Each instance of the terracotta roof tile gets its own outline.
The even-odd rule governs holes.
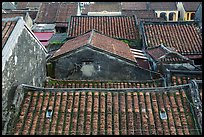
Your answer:
[[[53,58],[76,49],[85,45],[89,45],[91,46],[110,53],[117,55],[135,62],[135,58],[134,57],[130,51],[130,50],[129,46],[125,43],[115,39],[108,37],[97,32],[93,30],[85,34],[72,39],[68,41],[58,50],[54,53]]]
[[[159,46],[151,48],[148,48],[146,52],[156,61],[168,64],[168,63],[172,64],[177,63],[192,63],[190,62],[192,61],[187,58],[183,56],[171,48],[167,47],[166,47],[163,45],[159,45]]]
[[[11,10],[13,11],[9,11],[9,13],[12,13],[19,14],[17,13],[21,14],[25,14],[27,11],[29,15],[32,19],[33,21],[36,17],[38,12],[37,10]]]
[[[195,12],[200,4],[202,4],[202,2],[182,2],[183,6],[185,10],[185,11],[190,12],[190,11]]]
[[[2,49],[3,49],[7,41],[13,30],[14,29],[17,22],[18,21],[3,21],[2,19]]]
[[[202,36],[199,32],[194,23],[180,23],[182,24],[176,23],[167,23],[162,22],[158,23],[154,22],[156,23],[144,23],[144,34],[146,38],[147,46],[148,47],[154,47],[158,45],[162,44],[168,47],[173,48],[178,52],[183,55],[202,54]]]
[[[152,10],[122,10],[122,15],[129,16],[136,15],[137,18],[156,18],[156,15],[154,11]]]
[[[169,135],[186,134],[184,135],[192,134],[196,134],[196,127],[193,118],[193,111],[190,107],[186,94],[184,90],[175,90],[175,92],[108,92],[97,92],[99,91],[91,92],[78,91],[70,92],[53,92],[31,91],[25,92],[25,96],[21,106],[17,120],[14,126],[14,134],[24,135],[33,134],[46,135],[51,134],[56,135],[65,134],[63,135],[75,134],[84,134],[89,135],[102,134],[106,135],[110,134],[117,135],[115,134],[135,135],[142,134],[146,135],[159,134]],[[45,117],[48,109],[51,109],[53,112],[50,119]],[[160,112],[167,114],[167,119],[160,119]]]
[[[137,27],[136,26],[135,18],[132,16],[72,16],[69,23],[68,30],[68,37],[75,37],[86,32],[91,30],[94,29],[106,35],[114,38],[127,39],[131,40],[132,39],[139,39],[139,31]]]

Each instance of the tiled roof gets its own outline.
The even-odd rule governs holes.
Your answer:
[[[13,11],[9,11],[9,13],[20,13],[25,14],[27,11],[29,14],[29,15],[32,19],[33,21],[36,17],[38,12],[37,10],[11,10]]]
[[[173,86],[178,85],[187,84],[191,81],[189,80],[202,80],[202,76],[196,75],[183,75],[183,77],[181,73],[181,75],[175,75],[175,74],[171,76],[171,85]]]
[[[202,4],[202,2],[182,2],[183,5],[186,12],[187,10],[187,12],[191,11],[195,12],[200,4]]]
[[[68,17],[69,19],[71,15],[76,15],[77,13],[78,6],[77,3],[61,3],[59,8],[57,12],[56,18],[56,22],[66,22],[65,25],[65,27],[67,27]],[[60,25],[61,24],[56,24],[56,26]]]
[[[183,56],[177,52],[172,49],[168,47],[162,46],[164,45],[159,45],[159,46],[151,48],[149,48],[145,51],[156,61],[157,61],[165,63],[185,63],[192,62],[189,59]]]
[[[52,35],[52,36],[49,41],[50,42],[58,41],[59,42],[65,42],[67,38],[67,33],[59,33]]]
[[[94,30],[90,31],[85,34],[77,37],[68,41],[58,50],[57,50],[53,56],[54,57],[56,57],[63,54],[78,48],[83,46],[85,45],[89,45],[96,48],[119,56],[130,60],[135,62],[135,59],[133,55],[130,51],[130,50],[129,46],[125,43],[116,39],[114,39],[112,38],[99,33]]]
[[[122,11],[123,10],[147,10],[147,2],[121,2]]]
[[[27,9],[27,4],[30,2],[18,2],[16,8],[17,9]]]
[[[2,20],[2,49],[3,49],[7,41],[15,26],[17,22],[17,20],[13,21],[8,21]]]
[[[113,81],[91,80],[63,80],[59,79],[47,78],[45,85],[46,88],[115,88],[119,89],[122,88],[140,88],[157,87],[162,87],[164,81],[163,80],[163,79],[146,80],[144,81]]]
[[[145,24],[144,22],[144,34],[146,38],[147,47],[154,47],[158,45],[162,44],[168,47],[173,48],[178,52],[183,55],[203,54],[202,53],[202,36],[195,24],[191,23],[187,23],[183,22],[184,23],[180,23],[174,22],[176,23],[160,22],[161,23],[157,22],[151,23],[146,22]]]
[[[150,8],[150,9],[158,11],[173,11],[177,10],[176,2],[150,2],[150,6],[149,4]]]
[[[39,8],[42,3],[43,2],[18,2],[17,5],[17,9],[22,9],[35,8],[39,9]]]
[[[42,3],[42,4],[38,12],[38,14],[36,18],[36,21],[34,22],[39,23],[55,23],[56,19],[57,12],[59,8],[60,3],[58,2],[50,3],[52,2],[46,2]]]
[[[18,16],[20,16],[24,18],[25,20],[26,13],[2,13],[2,18],[14,18]]]
[[[121,10],[121,3],[119,2],[95,2],[94,4],[86,5],[82,11],[82,14],[87,14],[89,12],[100,12],[104,11],[113,12],[120,12]]]
[[[46,2],[42,4],[37,17],[36,20],[37,23],[56,23],[56,27],[67,27],[68,19],[71,15],[77,15],[77,3],[58,2],[57,2]]]
[[[154,17],[152,18],[141,18],[137,19],[138,23],[143,22],[165,22],[165,19],[160,17],[155,17],[157,18]]]
[[[122,15],[129,16],[136,15],[137,18],[156,18],[156,15],[154,11],[152,10],[122,10]]]
[[[70,23],[68,27],[68,37],[75,37],[88,31],[94,29],[106,35],[114,38],[129,39],[129,40],[134,39],[139,39],[139,31],[137,27],[136,26],[135,18],[132,16],[72,16],[69,23]]]
[[[190,106],[189,100],[184,90],[175,90],[172,92],[165,91],[165,92],[119,92],[99,91],[90,92],[78,91],[64,92],[47,91],[45,92],[38,90],[36,91],[29,91],[25,92],[24,100],[21,105],[19,113],[13,130],[15,135],[82,135],[98,135],[96,134],[105,135],[150,135],[154,134],[163,135],[187,135],[191,134],[194,135],[199,134],[195,123],[193,110]],[[48,117],[48,110],[52,112],[51,117]]]

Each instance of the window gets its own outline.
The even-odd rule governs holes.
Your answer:
[[[176,13],[171,12],[170,14],[169,12],[169,21],[173,21],[174,15]]]
[[[161,14],[160,12],[160,17],[165,19],[166,20],[167,20],[166,15],[165,11],[164,13],[163,11]]]
[[[195,13],[192,13],[191,16],[191,20],[194,20],[195,18]]]

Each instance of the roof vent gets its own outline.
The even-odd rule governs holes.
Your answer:
[[[46,114],[46,118],[51,118],[52,114],[52,110],[50,109],[49,109]]]
[[[163,108],[160,112],[160,117],[162,120],[166,120],[167,119],[167,115],[164,109]]]

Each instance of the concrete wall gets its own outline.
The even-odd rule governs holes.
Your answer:
[[[84,47],[72,53],[73,54],[68,54],[53,61],[54,67],[55,78],[60,79],[84,80],[145,80],[150,79],[150,75],[149,71],[142,69],[138,67],[135,67],[135,65],[109,55],[105,53],[94,50],[88,47]]]
[[[4,46],[10,46],[14,44],[14,48],[9,52],[7,56],[9,56],[5,61],[4,59],[5,64],[2,70],[2,134],[5,134],[10,130],[8,126],[10,125],[9,123],[12,118],[7,114],[12,114],[12,111],[11,106],[17,86],[23,83],[25,84],[29,84],[35,86],[42,86],[46,76],[46,55],[42,48],[37,41],[33,38],[31,33],[24,27],[22,31],[18,37],[18,34],[12,34],[12,35],[17,38],[12,42],[16,42],[17,43],[8,43]],[[20,26],[17,27],[20,28]],[[5,51],[4,54],[6,53]]]

